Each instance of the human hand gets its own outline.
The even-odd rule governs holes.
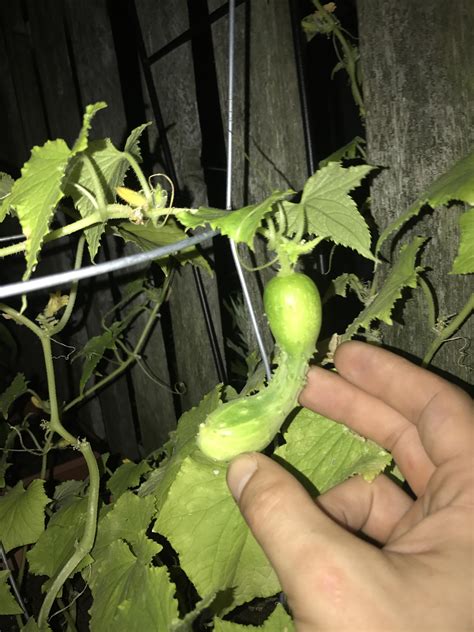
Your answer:
[[[421,631],[457,632],[474,629],[474,425],[472,400],[466,393],[437,376],[387,351],[359,342],[341,344],[335,355],[336,373],[319,368],[309,370],[307,385],[300,396],[300,404],[342,423],[388,449],[418,499],[414,500],[383,474],[369,484],[360,477],[351,478],[313,500],[295,478],[275,462],[260,454],[244,454],[233,460],[228,469],[228,483],[244,517],[275,570],[285,593],[298,631],[402,632]],[[381,545],[376,546],[352,533],[361,532]]]

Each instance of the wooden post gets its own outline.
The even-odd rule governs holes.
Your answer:
[[[368,162],[384,167],[371,189],[372,211],[380,229],[402,213],[435,179],[472,149],[474,142],[474,83],[472,76],[474,65],[474,4],[469,0],[446,3],[441,0],[426,0],[422,2],[381,0],[358,0],[360,44],[367,118]],[[458,216],[462,210],[456,206],[437,210],[423,216],[405,231],[403,240],[419,234],[430,237],[423,255],[423,263],[437,294],[439,315],[445,317],[457,312],[466,302],[472,291],[472,276],[448,275],[459,244]],[[427,326],[425,302],[421,292],[417,292],[414,300],[408,302],[402,317],[405,325],[384,329],[386,343],[421,359],[435,335]],[[461,351],[468,347],[472,332],[472,319],[460,331],[452,341],[446,342],[435,357],[432,365],[467,382],[470,377],[468,362]]]

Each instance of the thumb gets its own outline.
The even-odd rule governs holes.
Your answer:
[[[306,610],[309,591],[314,606],[320,605],[325,610],[333,604],[337,593],[339,601],[343,593],[351,592],[356,579],[354,570],[358,568],[357,575],[369,556],[367,549],[371,547],[343,529],[322,512],[301,484],[288,472],[274,461],[258,453],[247,453],[239,456],[230,463],[227,475],[227,482],[243,516],[276,572],[296,618]]]

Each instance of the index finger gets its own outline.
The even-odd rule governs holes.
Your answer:
[[[340,375],[356,386],[387,404],[403,416],[407,421],[416,426],[421,441],[432,462],[436,465],[467,451],[472,451],[474,429],[472,399],[460,389],[434,374],[390,352],[378,347],[359,342],[351,342],[342,345],[336,352],[335,363]]]

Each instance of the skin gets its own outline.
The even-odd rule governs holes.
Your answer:
[[[349,342],[340,346],[335,355],[336,373],[313,367],[299,401],[302,405],[342,423],[388,449],[416,496],[416,501],[383,474],[370,484],[359,477],[351,478],[314,500],[292,476],[270,458],[254,453],[241,455],[231,462],[228,472],[228,485],[244,517],[275,570],[288,600],[298,632],[320,631],[349,632],[454,632],[474,630],[474,427],[473,401],[466,393],[437,376],[385,350],[359,342]],[[361,532],[373,541],[360,539]]]

